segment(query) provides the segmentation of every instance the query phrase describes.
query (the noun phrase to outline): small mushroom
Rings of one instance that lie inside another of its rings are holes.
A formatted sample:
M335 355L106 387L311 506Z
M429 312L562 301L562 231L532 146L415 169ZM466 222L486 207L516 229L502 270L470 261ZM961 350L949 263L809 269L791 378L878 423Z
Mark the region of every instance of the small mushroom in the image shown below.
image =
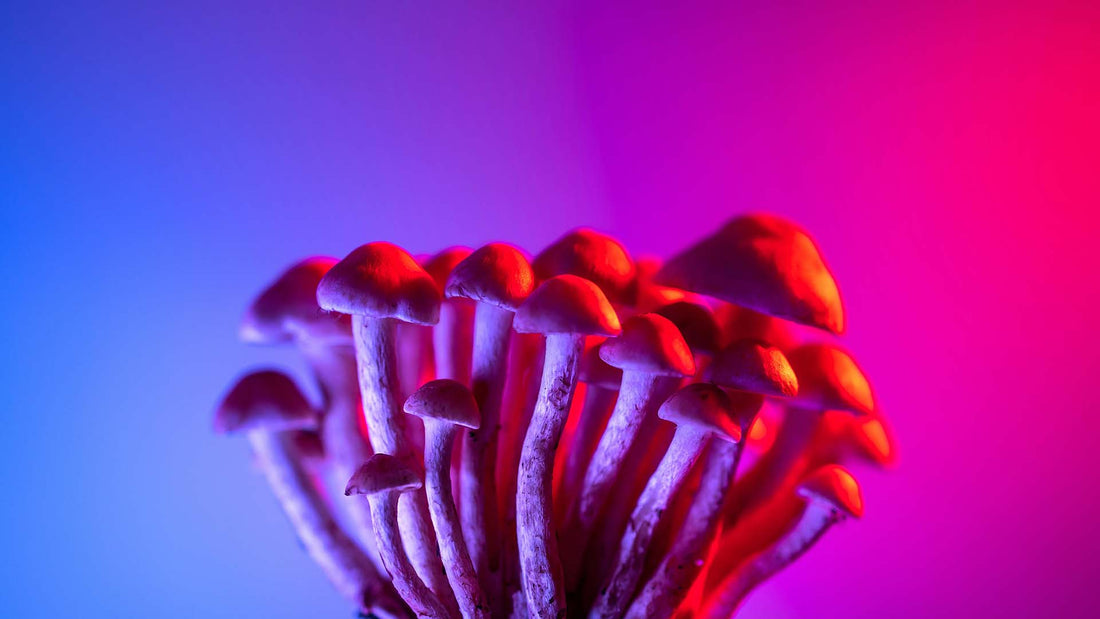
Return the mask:
M537 255L532 263L535 275L541 281L560 275L574 275L591 281L602 290L609 300L617 304L629 303L635 275L635 264L629 253L621 243L611 237L588 228L578 228L564 235Z
M681 378L694 374L695 368L690 349L675 325L665 317L655 314L640 314L627 319L622 326L622 335L605 342L600 348L600 357L606 364L624 371L618 399L586 472L583 483L563 528L563 538L569 542L562 550L568 591L574 591L580 576L580 566L592 531L619 475L627 453L633 444L644 419L677 387Z
M399 527L398 510L399 498L409 493L419 491L423 485L417 474L398 459L387 454L377 453L359 468L348 482L345 492L346 496L365 495L370 507L378 547L383 561L392 579L393 585L417 616L447 619L454 615L422 581L406 555Z
M392 455L414 470L419 468L400 410L400 387L397 381L394 336L394 321L401 321L419 324L433 324L438 321L441 298L435 283L406 251L390 243L375 242L357 248L327 272L317 287L317 301L323 309L351 315L363 409L370 441L375 452ZM438 547L432 533L423 491L408 493L400 503L399 516L410 559L433 592L448 605L455 603L438 555Z
M670 259L655 277L657 283L708 295L773 316L820 328L839 334L844 331L844 315L838 288L815 243L803 229L792 222L774 215L757 214L734 217L716 232Z
M727 393L711 383L695 383L680 389L659 408L658 416L677 425L675 435L657 469L647 484L632 513L630 523L621 541L617 560L594 605L588 615L590 619L618 617L625 611L640 577L654 531L671 500L710 441L712 436L735 444L742 438L741 419L754 415L761 405L762 396L741 392Z
M830 465L819 469L802 481L796 491L802 502L795 514L787 519L784 533L777 542L756 555L747 563L725 577L713 593L709 594L699 616L705 619L726 619L735 613L738 607L751 590L802 555L835 524L849 518L861 518L863 513L863 502L858 482L842 466Z
M460 428L478 429L480 417L474 397L466 387L456 381L448 379L437 379L422 386L405 402L404 409L406 413L422 418L425 426L425 447L426 491L429 509L446 571L463 617L486 619L490 616L489 608L467 549L452 493L449 470L455 437Z
M679 300L662 306L655 310L656 313L670 320L679 330L693 354L697 375L702 374L721 347L722 339L722 332L716 320L715 312L701 301Z
M471 353L473 346L474 307L467 299L461 297L445 296L441 304L438 322L433 329L433 343L436 378L456 380L464 384L469 384L471 368ZM424 269L433 278L441 295L443 295L450 275L455 267L471 254L471 248L455 246L444 250L434 255L424 263Z
M515 247L501 243L492 243L476 250L455 266L448 279L445 291L446 298L469 299L475 303L471 388L481 413L479 428L462 434L460 514L468 548L483 591L490 595L499 612L502 608L502 582L490 572L499 571L500 533L496 477L497 450L503 396L508 368L508 355L514 311L534 289L534 275L528 259Z
M301 431L316 428L320 417L290 378L278 371L258 371L243 376L221 401L215 414L214 427L218 433L246 433L258 465L307 553L321 568L337 590L367 613L382 617L405 617L406 609L389 584L362 550L339 526L317 488L305 462L307 456L301 450L295 436Z
M555 451L569 411L576 382L577 368L586 335L616 336L621 329L617 315L600 289L590 281L573 275L560 275L544 281L517 310L513 327L520 333L540 333L546 335L545 361L539 395L524 442L519 465L516 502L517 516L517 539L523 586L529 610L535 617L564 617L565 601L552 507L552 476Z

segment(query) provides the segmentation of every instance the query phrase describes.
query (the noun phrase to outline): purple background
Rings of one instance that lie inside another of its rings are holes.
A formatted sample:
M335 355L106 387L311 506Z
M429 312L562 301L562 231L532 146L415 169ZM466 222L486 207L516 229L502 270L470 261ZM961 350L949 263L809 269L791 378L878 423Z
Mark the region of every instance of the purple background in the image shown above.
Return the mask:
M417 252L506 238L535 251L572 226L588 224L621 236L636 253L668 254L744 210L772 210L798 219L816 235L839 280L850 317L849 344L868 372L903 444L899 471L865 476L867 517L830 534L809 556L751 598L745 617L1091 616L1095 603L1097 478L1097 264L1100 5L1085 2L1020 4L768 3L730 7L586 9L580 4L466 12L438 5L396 9L357 1L322 8L271 3L7 3L0 7L0 342L0 489L0 615L10 617L337 617L351 614L298 549L262 483L250 470L244 443L211 436L211 405L240 369L269 361L302 370L288 351L252 349L234 343L236 322L249 297L284 265L312 252L340 255L363 242L385 238Z

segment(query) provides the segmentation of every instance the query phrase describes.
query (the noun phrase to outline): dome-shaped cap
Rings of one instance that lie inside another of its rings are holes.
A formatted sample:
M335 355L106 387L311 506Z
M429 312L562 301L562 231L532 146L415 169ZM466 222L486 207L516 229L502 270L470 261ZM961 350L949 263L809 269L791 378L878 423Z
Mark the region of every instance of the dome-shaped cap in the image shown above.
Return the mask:
M709 383L695 383L680 389L662 404L658 411L658 416L679 426L690 426L714 433L718 437L731 442L738 442L743 435L745 419L755 415L762 403L762 398L753 394L737 394L737 401L719 387Z
M404 412L423 418L437 419L476 430L480 424L480 415L477 404L471 391L460 382L449 379L438 379L427 382L414 392L404 403Z
M804 230L792 222L777 216L759 214L735 217L715 233L670 259L656 277L657 283L677 287L712 296L768 314L839 333L844 331L844 315L838 288L816 245Z
M308 401L291 378L281 372L273 370L261 370L247 374L240 378L224 397L216 409L214 423L215 432L223 433L244 432L259 430L271 432L280 432L316 428L319 423L319 413Z
M733 389L777 397L791 397L797 395L799 387L796 375L785 355L779 349L755 340L740 340L723 349L715 358L708 372L711 380L720 385Z
M786 351L796 346L799 340L795 330L799 327L792 322L728 303L721 303L715 310L715 317L726 343L744 339L754 339Z
M607 364L600 357L600 348L607 339L602 337L593 336L586 338L585 347L578 366L578 380L585 383L606 389L615 390L620 389L622 378L622 370Z
M522 333L572 333L576 334L614 336L622 330L619 319L604 293L591 281L572 275L561 275L549 279L540 284L517 310L513 325L516 331Z
M587 228L580 228L567 233L536 256L532 264L539 281L563 274L575 275L592 281L611 299L617 302L628 302L634 278L635 265L627 250L614 238Z
M457 297L467 298L514 311L534 291L534 273L529 261L519 249L505 243L491 243L476 250L454 268L446 284L445 294L448 298Z
M875 414L870 416L853 418L849 417L849 430L852 442L859 456L881 467L889 468L896 465L898 457L897 442L884 416L880 414Z
M848 352L835 345L827 343L815 343L799 346L786 355L798 379L799 392L791 402L801 408L816 410L842 410L857 414L873 414L875 406L872 391L867 378Z
M438 320L441 298L434 281L405 250L387 242L375 242L359 247L338 263L322 278L317 290L317 301L323 309L347 314L383 318L394 318L417 324L435 324Z
M473 253L470 248L462 246L452 246L437 253L422 262L423 268L432 278L441 295L445 289L448 279L456 266Z
M861 518L864 512L864 505L860 486L856 479L845 469L838 465L826 465L815 470L800 482L797 491L800 496L808 500L825 502L831 505L836 509L852 517Z
M690 348L694 351L713 354L721 345L721 331L715 318L714 312L704 304L686 300L672 302L657 309L656 313L670 320L677 327Z
M695 364L689 347L678 329L669 319L654 313L631 316L623 322L621 335L606 341L600 348L600 358L608 364L626 371L673 376L692 376L695 371Z
M345 491L345 496L362 495L374 495L389 491L402 492L417 490L422 487L422 481L415 472L395 457L388 454L376 453L357 469L347 484Z
M250 343L267 344L289 341L296 337L320 340L351 341L350 319L345 315L322 311L317 302L317 287L322 278L338 260L334 258L318 256L304 259L290 266L255 298L247 310L242 320L239 332L242 340Z

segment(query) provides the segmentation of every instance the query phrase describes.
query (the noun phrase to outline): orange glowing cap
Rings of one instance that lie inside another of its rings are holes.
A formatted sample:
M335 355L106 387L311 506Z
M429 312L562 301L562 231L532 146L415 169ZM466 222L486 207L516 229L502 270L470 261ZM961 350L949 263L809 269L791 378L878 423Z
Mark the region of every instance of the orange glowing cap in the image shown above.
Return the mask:
M573 275L560 275L546 280L540 284L517 310L513 326L518 333L564 333L611 336L618 335L622 330L617 314L602 291L592 281Z
M856 479L845 469L838 465L826 465L815 470L802 480L797 489L798 495L808 500L824 502L832 505L835 509L852 517L861 518L864 512L864 505L860 486Z
M730 442L739 442L743 434L746 415L750 418L755 415L763 399L753 394L728 394L717 386L709 383L694 383L680 389L661 405L658 411L658 416L679 426L696 428L712 433L716 436Z
M712 381L728 388L776 397L792 397L798 394L799 382L787 358L779 349L755 340L740 340L723 349L716 357L708 372Z
M416 324L430 325L438 322L441 299L435 281L405 250L387 242L377 242L360 246L335 265L322 279L317 288L317 301L323 309L347 314L381 318L394 318Z
M435 419L477 430L480 424L480 413L473 395L467 387L458 381L447 379L438 379L427 382L414 392L404 403L404 411L409 414L426 419Z
M318 428L320 415L308 401L291 378L281 372L273 370L260 370L243 375L224 397L216 409L214 421L214 430L219 433L249 432L254 431L279 432Z
M799 346L786 355L798 379L799 393L791 402L795 407L813 410L841 410L856 414L869 415L874 412L875 406L873 394L868 380L849 353L836 345L827 343L816 343Z
M442 294L451 273L458 264L472 253L471 248L460 246L453 246L441 251L421 262L424 269L432 278L435 282L438 290Z
M505 243L491 243L476 250L455 266L445 286L445 296L449 298L460 297L496 306L513 311L530 295L534 288L534 272L527 258L519 249Z
M588 228L578 228L564 235L537 255L532 263L536 276L541 280L564 274L576 275L592 281L611 299L617 302L628 302L635 275L634 261L623 245L616 239Z
M669 319L653 313L632 316L623 322L621 335L607 340L600 348L599 356L607 364L623 370L649 374L673 376L692 376L695 371L695 364L689 347L678 329Z
M712 354L721 347L721 331L715 319L714 312L704 304L687 300L680 300L664 305L654 312L670 320L680 331L689 347L693 351Z
M371 456L353 475L347 484L345 490L345 496L360 495L374 495L390 492L400 493L417 490L422 487L422 482L415 472L392 455L378 453Z

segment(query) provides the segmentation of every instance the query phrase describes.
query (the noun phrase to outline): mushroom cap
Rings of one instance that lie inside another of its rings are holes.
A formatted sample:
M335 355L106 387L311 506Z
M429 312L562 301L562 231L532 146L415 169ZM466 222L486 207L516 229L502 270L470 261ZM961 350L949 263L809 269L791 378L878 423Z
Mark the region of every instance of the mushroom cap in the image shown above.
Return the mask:
M531 294L535 286L534 272L528 259L519 249L504 243L491 243L476 250L454 267L446 284L445 291L446 298L461 297L489 304L513 311Z
M878 414L865 417L849 418L850 425L849 430L853 444L860 456L881 467L893 467L897 462L898 457L896 440L883 415Z
M798 341L795 324L789 321L764 314L751 309L727 303L721 303L715 310L715 318L720 326L725 343L747 338L759 340L786 351L796 346Z
M811 473L800 482L797 489L798 495L808 500L828 502L836 509L856 518L861 518L865 510L860 486L856 479L843 467L834 464L820 467Z
M740 441L744 431L745 418L753 416L759 410L762 398L754 394L728 394L716 385L709 383L694 383L680 389L662 404L658 411L658 416L679 426L690 426L714 433L718 437L731 442Z
M600 346L599 357L609 365L623 370L649 374L675 376L692 376L695 371L695 363L687 343L673 322L659 314L649 313L629 317L622 324L622 333L617 337L609 339Z
M745 339L733 343L721 351L715 358L708 371L710 380L725 387L776 397L791 397L797 395L799 388L798 379L787 358L779 349L755 340Z
M606 389L617 390L621 387L622 375L622 370L607 364L600 357L600 348L607 338L591 336L586 338L585 349L581 357L578 368L578 380L585 383Z
M523 333L567 333L610 336L617 335L621 330L619 319L604 293L592 281L573 275L560 275L546 280L540 284L517 310L513 325L516 332Z
M422 262L422 266L435 282L438 290L442 294L446 286L448 279L455 267L472 253L472 249L462 246L453 246L439 252Z
M617 302L628 302L635 274L635 263L623 245L613 238L588 228L578 228L567 233L537 255L532 264L536 276L541 280L564 274L576 275L592 281L611 299Z
M798 379L798 395L790 402L797 407L814 410L841 410L856 414L870 415L874 412L875 406L872 390L865 375L848 352L831 343L813 343L799 346L788 353L787 357Z
M790 221L773 215L755 214L735 217L715 233L685 250L668 261L655 278L657 283L677 287L712 296L768 314L839 333L844 331L843 309L837 285L814 242L802 228Z
M427 382L414 392L404 403L404 411L408 414L427 419L437 419L476 430L480 424L480 413L473 395L467 387L458 381L447 379L438 379Z
M434 280L405 250L387 242L374 242L359 247L338 263L323 277L317 288L317 301L323 309L354 315L360 315L378 318L394 318L417 324L435 324L438 320L441 298Z
M280 432L318 428L320 417L318 411L311 405L292 379L282 372L274 370L259 370L243 375L231 388L216 408L213 426L217 433L230 433L255 431Z
M686 300L679 300L660 307L654 312L672 321L677 327L690 348L694 351L712 354L721 347L721 330L716 320L714 312L704 304Z
M422 487L422 481L416 473L397 458L391 455L382 453L376 453L357 469L348 482L345 489L345 496L360 495L374 495L389 491L404 492L416 490Z
M286 342L298 337L320 340L351 341L350 319L345 315L322 311L317 302L317 287L322 278L338 260L330 257L317 256L304 259L288 267L253 300L242 319L239 331L240 339L249 343L264 344Z

